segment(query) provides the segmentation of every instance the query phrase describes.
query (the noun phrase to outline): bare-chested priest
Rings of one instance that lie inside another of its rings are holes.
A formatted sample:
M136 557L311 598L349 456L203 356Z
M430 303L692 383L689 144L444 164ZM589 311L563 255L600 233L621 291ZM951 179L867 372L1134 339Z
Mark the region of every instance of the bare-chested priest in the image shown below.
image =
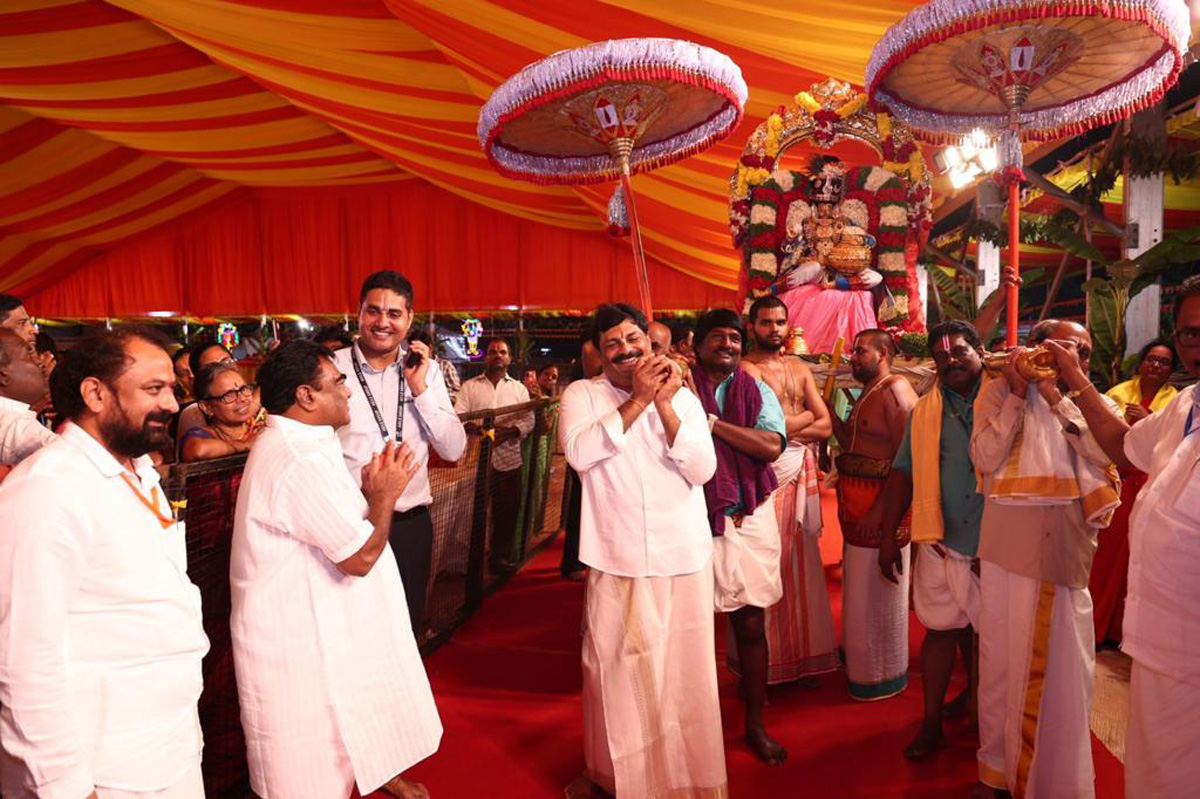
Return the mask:
M832 429L829 415L810 370L801 359L781 353L789 333L787 306L771 294L755 301L749 311L749 324L755 347L745 360L756 365L763 381L775 392L784 411L788 442L783 454L772 465L779 484L774 499L781 540L782 600L764 612L769 655L768 683L773 685L796 681L815 688L815 675L838 668L837 640L818 542L822 524L816 461L810 444L828 439ZM729 647L730 668L741 674L734 640Z
M896 346L888 332L870 328L857 334L850 359L853 376L864 388L845 423L832 413L833 431L843 451L837 459L839 519L845 541L844 556L842 640L851 697L867 702L893 697L906 687L908 666L909 522L907 517L896 532L904 569L897 585L880 579L877 569L879 541L865 528L859 536L858 521L868 512L881 490L903 437L908 418L918 396L907 380L890 372Z

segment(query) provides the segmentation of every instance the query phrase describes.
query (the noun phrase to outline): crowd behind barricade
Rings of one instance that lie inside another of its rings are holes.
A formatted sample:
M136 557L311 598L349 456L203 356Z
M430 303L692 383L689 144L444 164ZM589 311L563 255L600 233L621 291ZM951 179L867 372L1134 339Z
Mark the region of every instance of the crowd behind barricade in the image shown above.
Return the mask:
M938 382L922 396L892 368L897 349L889 331L861 330L850 344L850 369L859 385L847 412L800 359L785 353L789 309L774 296L758 299L745 315L718 308L675 330L622 303L597 307L569 375L550 363L514 378L508 341L487 341L482 374L465 381L412 326L414 291L403 275L384 270L362 284L356 338L337 327L276 347L251 374L217 343L174 350L151 328L94 332L60 355L14 296L0 295L0 593L0 791L5 797L202 798L216 751L198 703L216 692L241 715L236 747L257 796L324 799L381 791L407 799L429 795L404 772L438 750L443 730L419 653L430 586L438 577L435 471L470 456L488 491L475 494L471 538L465 571L506 576L519 567L532 518L546 502L545 467L557 441L566 457L563 577L586 583L582 653L585 774L566 789L569 796L728 796L712 614L727 616L730 667L739 677L746 745L768 766L787 761L786 743L768 733L767 687L843 670L851 699L880 702L907 689L910 600L925 631L920 657L924 705L905 757L934 758L946 743L945 717L977 718L979 779L970 796L1095 796L1089 726L1096 647L1118 642L1133 661L1125 767L1129 797L1186 796L1199 777L1200 596L1194 576L1200 559L1200 394L1169 385L1177 365L1200 377L1200 276L1184 282L1172 306L1173 334L1143 347L1131 379L1102 396L1088 377L1092 338L1079 323L1050 319L1033 326L1025 346L992 357L978 334L996 318L935 325L927 341ZM214 510L227 515L232 536L222 536L229 586L221 596L198 591L184 523ZM820 559L821 483L835 488L844 549L840 640ZM237 463L237 481L181 492L155 466L219 461ZM964 692L946 698L958 659L969 677ZM819 469L821 449L837 451L830 468ZM201 667L211 647L224 668Z

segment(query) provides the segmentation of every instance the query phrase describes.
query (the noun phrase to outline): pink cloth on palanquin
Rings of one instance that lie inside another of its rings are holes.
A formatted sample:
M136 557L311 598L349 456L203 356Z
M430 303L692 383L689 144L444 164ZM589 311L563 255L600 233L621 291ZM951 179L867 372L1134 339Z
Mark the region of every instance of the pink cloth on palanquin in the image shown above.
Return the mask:
M779 298L788 306L789 325L800 327L810 352L815 353L827 353L832 351L834 343L839 336L844 336L847 350L858 332L878 326L874 311L871 292L862 290L843 291L834 289L825 289L813 284L806 284L779 294Z

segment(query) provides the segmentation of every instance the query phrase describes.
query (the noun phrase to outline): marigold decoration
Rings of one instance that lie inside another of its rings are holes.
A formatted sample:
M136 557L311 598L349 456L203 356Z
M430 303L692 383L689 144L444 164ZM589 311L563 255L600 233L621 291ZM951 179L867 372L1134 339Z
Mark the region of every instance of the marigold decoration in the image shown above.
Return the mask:
M740 121L748 91L739 67L724 54L691 42L660 37L604 41L557 53L529 65L498 87L481 110L477 130L479 140L489 160L502 175L540 183L577 185L619 180L623 190L636 264L641 305L648 316L651 312L650 290L631 180L632 175L664 166L706 149L729 134Z
M745 305L763 295L787 291L781 284L781 265L788 261L794 232L811 215L814 198L809 174L776 168L779 159L790 146L807 140L825 148L845 137L866 143L878 153L884 166L856 166L845 169L843 210L848 220L875 239L870 267L882 275L885 295L876 312L878 323L892 329L923 330L915 277L916 257L931 228L931 185L919 150L907 128L886 115L867 111L867 98L843 82L829 79L795 95L795 105L776 111L752 133L730 181L731 195L730 216L733 243L743 254ZM773 132L772 118L780 118L779 132Z
M1023 178L1020 139L1046 141L1081 133L1095 126L1114 122L1159 101L1178 77L1190 35L1189 11L1183 0L935 0L915 9L888 30L874 48L866 72L867 93L926 140L935 143L956 140L977 127L998 136L1002 167L998 177L1009 190L1010 251L1012 267L1019 268L1019 185ZM1016 286L1008 290L1008 344L1015 344L1018 318Z

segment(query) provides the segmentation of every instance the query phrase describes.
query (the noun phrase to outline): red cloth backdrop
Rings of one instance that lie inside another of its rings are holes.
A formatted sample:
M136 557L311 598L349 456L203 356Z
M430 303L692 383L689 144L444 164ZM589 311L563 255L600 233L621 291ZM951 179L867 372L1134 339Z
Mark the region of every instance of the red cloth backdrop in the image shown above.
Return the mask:
M83 266L23 297L31 313L44 318L131 318L161 310L198 316L234 317L267 314L340 314L357 310L357 289L364 276L377 269L394 268L413 280L417 311L588 310L605 301L634 301L637 296L631 245L600 232L570 230L519 219L468 201L418 179L396 184L364 187L242 190L239 197L96 255ZM656 310L675 310L734 305L734 291L702 282L651 260L650 279Z

